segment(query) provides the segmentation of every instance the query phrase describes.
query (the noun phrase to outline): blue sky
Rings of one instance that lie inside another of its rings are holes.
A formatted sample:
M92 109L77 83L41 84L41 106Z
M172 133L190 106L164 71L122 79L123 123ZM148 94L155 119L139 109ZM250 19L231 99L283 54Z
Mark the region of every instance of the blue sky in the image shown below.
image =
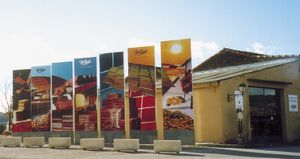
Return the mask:
M300 32L298 31L300 26L300 11L298 11L300 2L295 0L284 1L280 0L264 1L259 0L243 1L205 1L197 0L193 1L185 0L166 0L162 1L156 0L109 0L105 1L97 0L90 0L86 1L78 0L33 0L19 1L14 0L10 1L0 1L1 35L18 34L25 36L34 36L42 38L47 42L56 47L70 47L83 49L87 46L96 46L100 43L111 45L120 44L120 48L130 39L136 38L141 40L159 42L160 40L189 37L193 40L209 41L213 41L220 45L233 48L244 49L256 42L275 47L281 48L287 52L296 52L297 48L296 44L299 44Z
M192 42L193 65L195 66L224 47L241 50L245 50L271 54L299 54L300 34L300 1L292 0L285 1L281 0L226 0L222 1L184 0L69 0L0 0L0 52L2 56L0 66L1 77L0 82L7 81L11 79L13 69L21 69L41 65L49 65L53 62L69 61L75 58L95 56L102 52L121 51L127 52L127 48L142 45L156 45L156 56L160 57L159 41L186 38L191 38ZM157 66L160 61L158 57Z

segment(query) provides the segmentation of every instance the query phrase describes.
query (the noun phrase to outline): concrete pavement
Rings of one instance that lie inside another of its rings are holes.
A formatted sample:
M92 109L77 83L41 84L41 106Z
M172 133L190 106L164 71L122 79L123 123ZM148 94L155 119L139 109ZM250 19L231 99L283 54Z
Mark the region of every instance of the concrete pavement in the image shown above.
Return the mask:
M235 159L245 158L300 158L300 147L288 147L266 148L253 149L237 148L231 148L209 147L191 147L183 148L183 152L179 154L172 153L154 154L152 149L140 149L138 153L128 152L117 152L110 148L106 148L102 151L82 151L78 145L72 145L70 149L51 149L46 146L43 148L30 148L20 147L14 148L0 147L0 159L103 159L141 159L155 159L159 158L164 159L170 159L170 157L173 159L190 159L209 158L207 159L216 158L237 158Z

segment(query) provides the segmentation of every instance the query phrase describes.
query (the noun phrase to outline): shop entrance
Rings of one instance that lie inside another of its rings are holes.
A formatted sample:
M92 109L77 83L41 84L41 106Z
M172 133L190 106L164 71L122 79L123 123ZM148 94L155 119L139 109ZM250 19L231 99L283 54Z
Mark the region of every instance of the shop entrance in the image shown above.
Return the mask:
M280 89L265 88L253 87L249 87L249 93L250 115L250 120L252 143L259 144L278 144L282 143L282 131L280 101Z

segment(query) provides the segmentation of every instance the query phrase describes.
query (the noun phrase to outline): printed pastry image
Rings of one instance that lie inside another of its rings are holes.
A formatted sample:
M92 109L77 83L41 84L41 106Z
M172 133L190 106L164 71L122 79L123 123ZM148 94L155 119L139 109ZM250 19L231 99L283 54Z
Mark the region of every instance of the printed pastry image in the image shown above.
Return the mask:
M124 89L124 79L123 75L124 73L123 66L119 67L113 67L108 70L108 74L104 80L104 82L108 84L112 87L116 89Z
M163 110L164 118L164 126L166 130L193 130L194 123L193 119L189 116L180 111L172 111L165 109Z
M52 76L52 85L53 89L52 94L53 104L55 105L56 109L56 111L60 112L65 111L72 109L72 88L72 81L67 81L64 79L56 76ZM71 88L71 90L67 89L70 88Z
M31 80L31 105L32 131L50 131L50 125L51 121L50 120L51 102L50 95L51 85L50 70L50 66L39 66L35 67L32 67L31 70L32 75Z
M82 94L76 94L75 98L76 100L75 101L76 105L75 103L76 107L76 111L78 111L85 110L87 105L86 102L87 104L85 96Z
M95 131L97 127L97 115L96 108L97 88L97 80L96 75L80 75L75 77L76 80L75 85L75 126L76 130L81 131Z
M37 131L42 131L49 130L50 128L50 113L45 114L40 116L35 117L32 122L31 125L32 123L32 129L33 129Z
M52 114L51 119L52 121L51 126L51 130L54 131L72 131L73 129L73 82L72 67L73 63L69 61L70 62L66 62L54 63L52 65L52 79L51 77L52 83Z
M53 102L56 108L56 111L60 112L65 111L72 109L72 97L68 94L58 97L53 98Z
M161 54L162 58L161 62L162 66L161 76L162 82L162 92L164 120L164 127L168 130L193 130L193 121L194 115L193 111L192 88L192 74L191 51L191 39L180 39L176 40L165 41L161 42Z
M167 106L178 105L185 102L185 99L183 97L179 96L174 96L167 99Z
M123 52L116 52L112 53L107 53L101 54L99 58L100 60L100 110L101 130L108 131L117 131L125 129L124 108L124 85L125 81L124 77L123 56Z
M130 115L130 128L133 130L156 130L155 112L156 98L155 99L156 93L156 74L154 46L146 46L143 47L128 48L128 82L129 109Z
M41 93L48 93L48 92L50 89L50 83L49 79L50 81L49 77L33 77L32 80L32 87L34 87L34 89L32 88L35 92L36 94ZM48 96L41 96L41 99L49 99L49 94L46 95Z
M129 72L128 81L129 87L131 91L136 92L140 91L144 94L151 95L155 95L155 78L154 67L146 66L143 65L129 64Z
M14 117L15 121L12 124L12 131L15 132L28 132L32 131L31 124L31 101L30 88L31 76L30 74L31 70L29 69L26 69L22 70L14 70L13 73L13 109Z
M90 76L85 75L83 76L78 76L77 80L77 84L75 90L76 94L75 95L75 100L76 110L77 112L85 110L83 111L86 111L90 108L94 110L94 109L96 109L91 107L95 107L96 103L96 76L94 75L88 75ZM84 81L85 80L87 81ZM87 83L84 83L85 82Z
M166 66L165 64L164 69L165 73L166 71L166 75L171 76L176 76L184 74L185 70L185 68L181 66Z

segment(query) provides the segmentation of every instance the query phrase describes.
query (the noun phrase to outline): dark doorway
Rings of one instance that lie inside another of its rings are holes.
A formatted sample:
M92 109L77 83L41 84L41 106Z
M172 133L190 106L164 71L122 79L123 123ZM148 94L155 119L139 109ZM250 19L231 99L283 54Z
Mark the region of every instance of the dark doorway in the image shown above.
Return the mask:
M249 95L250 113L251 135L252 139L251 142L257 144L265 144L269 145L278 144L282 143L282 131L280 101L280 89L265 88L253 87L249 87Z

